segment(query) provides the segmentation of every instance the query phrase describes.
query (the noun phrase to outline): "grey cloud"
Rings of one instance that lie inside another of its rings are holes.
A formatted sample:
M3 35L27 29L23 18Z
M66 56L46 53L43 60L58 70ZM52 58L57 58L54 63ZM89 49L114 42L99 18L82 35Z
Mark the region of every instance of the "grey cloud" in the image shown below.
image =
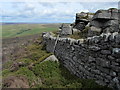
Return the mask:
M41 20L46 21L51 20L51 22L54 21L59 21L57 20L64 21L64 23L66 19L66 22L70 21L72 22L74 18L72 17L75 17L75 13L83 11L87 11L88 10L94 12L98 9L103 8L103 9L107 7L114 6L115 8L116 4L117 3L95 3L79 2L75 3L74 1L74 3L66 2L60 3L56 2L52 3L46 2L48 3L43 2L35 3L27 3L23 2L25 3L12 3L12 8L14 8L8 11L7 12L7 8L6 11L3 15L3 19L4 17L7 21L7 17L10 21L10 17L12 21L13 18L16 18L16 20L26 20L31 21L29 20L34 21L34 20L37 21L43 21Z

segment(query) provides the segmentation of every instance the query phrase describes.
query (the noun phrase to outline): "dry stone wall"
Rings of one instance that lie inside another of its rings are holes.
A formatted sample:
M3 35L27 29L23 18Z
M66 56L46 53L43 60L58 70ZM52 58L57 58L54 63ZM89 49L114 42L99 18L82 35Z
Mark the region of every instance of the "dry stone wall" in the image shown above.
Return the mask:
M100 36L95 36L88 38L85 40L77 40L69 38L59 38L57 41L56 45L54 45L56 41L56 37L54 37L47 33L43 35L44 41L45 42L47 51L52 52L54 52L55 55L64 66L72 73L81 78L88 79L95 79L96 82L101 85L106 85L109 87L110 87L120 90L120 35L118 32L114 32L114 33L101 34Z
M46 50L49 52L53 52L55 55L64 66L72 73L81 78L88 79L95 79L96 82L101 85L111 87L115 89L116 90L120 90L120 30L119 26L120 28L119 22L118 24L120 14L118 10L116 9L109 9L107 10L98 10L90 21L91 31L89 32L88 30L88 35L91 34L87 39L81 39L77 40L69 38L60 38L54 37L48 33L44 33L43 36L46 47ZM78 22L81 22L81 15L83 16L86 14L84 13L77 15L76 20L78 20ZM96 35L90 33L96 31L100 32L97 37ZM78 26L82 29L81 25L79 23Z

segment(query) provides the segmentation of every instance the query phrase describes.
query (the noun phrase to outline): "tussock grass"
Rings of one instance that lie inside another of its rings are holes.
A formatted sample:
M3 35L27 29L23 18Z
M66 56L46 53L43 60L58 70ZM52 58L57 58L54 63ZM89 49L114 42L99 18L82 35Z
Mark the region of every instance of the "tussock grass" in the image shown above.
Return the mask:
M71 76L71 75L64 67L60 65L60 63L53 61L45 61L45 62L38 64L37 63L33 69L33 73L34 72L36 76L40 77L42 80L42 85L38 87L47 88L68 88L72 87L70 88L77 88L75 87L80 88L82 87L82 85L79 81L78 83L79 79L77 78L75 78L75 76ZM65 77L64 78L63 72L70 77L69 79ZM74 81L73 79L74 78Z

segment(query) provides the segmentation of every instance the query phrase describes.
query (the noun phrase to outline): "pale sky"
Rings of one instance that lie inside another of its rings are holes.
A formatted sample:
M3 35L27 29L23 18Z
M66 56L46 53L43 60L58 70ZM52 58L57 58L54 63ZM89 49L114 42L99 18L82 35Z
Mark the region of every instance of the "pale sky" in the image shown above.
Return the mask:
M1 12L0 17L2 17L2 19L0 19L0 22L25 22L42 23L70 23L74 22L75 18L75 14L79 12L94 12L98 10L99 9L117 8L118 8L118 2L0 2L0 10L2 13Z

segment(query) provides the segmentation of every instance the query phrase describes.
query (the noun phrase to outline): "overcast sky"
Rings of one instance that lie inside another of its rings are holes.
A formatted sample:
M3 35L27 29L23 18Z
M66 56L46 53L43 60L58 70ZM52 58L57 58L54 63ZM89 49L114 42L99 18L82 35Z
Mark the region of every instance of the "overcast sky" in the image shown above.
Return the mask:
M0 2L0 12L3 12L0 15L0 17L3 17L0 20L0 22L26 22L43 23L71 23L73 22L75 18L75 14L79 12L94 12L99 9L117 8L118 8L118 2Z

